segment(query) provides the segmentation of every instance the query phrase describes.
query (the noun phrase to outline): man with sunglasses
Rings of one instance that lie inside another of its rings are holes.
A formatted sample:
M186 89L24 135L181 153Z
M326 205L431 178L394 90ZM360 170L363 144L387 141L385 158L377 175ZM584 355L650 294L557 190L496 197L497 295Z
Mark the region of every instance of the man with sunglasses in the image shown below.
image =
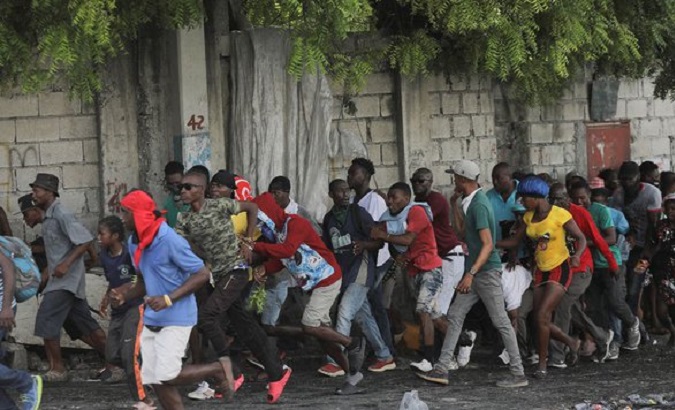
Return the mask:
M564 185L560 183L556 183L551 186L548 199L550 203L568 211L591 246L587 246L579 257L580 262L578 267L572 267L572 278L570 286L556 309L553 322L565 333L569 332L570 321L574 321L575 325L583 329L593 336L598 347L598 360L603 363L609 355L609 346L613 337L613 332L605 330L596 325L582 310L579 303L580 296L584 294L591 284L594 266L590 247L597 249L607 260L610 272L618 272L618 265L605 239L596 226L591 214L583 207L572 203ZM560 368L566 368L564 347L560 342L550 341L548 366ZM576 250L576 244L568 241L568 248L572 255Z
M170 227L174 227L176 223L178 213L189 210L189 205L183 204L180 199L180 190L179 186L182 180L184 171L184 167L180 162L174 161L169 161L165 167L164 189L169 193L162 206L162 211L164 211L167 223Z
M250 246L241 244L234 231L231 216L244 211L248 216L247 237L250 243L257 225L258 206L251 202L236 201L230 198L208 199L205 196L207 181L204 175L198 172L187 172L180 185L181 200L190 206L190 211L179 214L175 230L189 242L200 258L210 265L215 284L213 292L198 311L198 327L210 341L219 357L229 356L229 344L222 323L221 315L227 315L240 340L264 366L269 377L268 390L268 401L273 403L279 398L290 375L290 369L283 369L274 346L268 342L267 336L251 312L245 309L242 294L251 281L250 268L248 264L251 254ZM245 378L238 369L234 368L235 390L243 384Z

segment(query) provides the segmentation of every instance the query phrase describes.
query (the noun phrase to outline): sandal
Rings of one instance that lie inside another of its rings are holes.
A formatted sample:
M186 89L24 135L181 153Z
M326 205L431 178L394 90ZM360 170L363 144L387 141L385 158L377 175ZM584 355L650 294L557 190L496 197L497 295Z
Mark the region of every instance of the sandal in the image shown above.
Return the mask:
M229 357L222 357L218 359L222 367L224 375L224 379L221 384L219 390L222 390L223 397L226 401L230 401L232 398L235 391L235 380L232 368L232 363Z
M546 370L544 370L538 369L540 370L536 370L533 374L533 378L537 379L542 380L546 378L548 373Z
M43 380L43 381L50 382L63 382L68 381L69 377L68 372L66 371L60 372L52 370L49 370L41 376Z

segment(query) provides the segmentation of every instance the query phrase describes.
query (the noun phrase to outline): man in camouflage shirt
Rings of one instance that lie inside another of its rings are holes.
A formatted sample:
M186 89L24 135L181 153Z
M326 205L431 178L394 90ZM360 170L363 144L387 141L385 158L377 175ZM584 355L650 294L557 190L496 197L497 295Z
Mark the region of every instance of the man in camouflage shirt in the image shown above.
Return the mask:
M256 227L258 209L257 205L228 198L210 199L205 198L206 180L202 174L189 172L183 177L181 187L181 200L190 206L190 211L179 213L175 231L189 241L195 252L199 256L210 266L215 284L214 289L204 304L198 308L198 326L201 331L211 342L219 357L229 356L229 347L225 332L221 325L221 316L227 314L231 324L236 330L238 338L248 347L256 358L264 365L269 377L270 384L287 379L275 347L268 342L265 332L251 313L245 309L242 294L250 280L249 267L240 250L240 243L235 233L231 217L243 211L248 215L247 237L251 238ZM234 369L235 387L239 388L244 377L238 369Z

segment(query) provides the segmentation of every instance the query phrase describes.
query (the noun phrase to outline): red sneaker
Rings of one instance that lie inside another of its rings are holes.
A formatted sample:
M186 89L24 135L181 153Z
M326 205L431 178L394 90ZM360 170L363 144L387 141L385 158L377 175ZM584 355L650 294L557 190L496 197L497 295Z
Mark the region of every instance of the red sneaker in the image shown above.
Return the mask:
M332 378L342 376L345 374L344 370L339 366L335 364L331 363L328 363L320 368L318 371L319 373Z
M280 398L287 383L291 375L292 371L290 367L285 366L285 370L281 379L277 381L271 382L268 383L268 387L267 402L270 404L276 403Z
M372 372L384 372L389 370L393 370L396 368L396 364L393 358L387 359L378 359L375 363L368 367L368 370Z

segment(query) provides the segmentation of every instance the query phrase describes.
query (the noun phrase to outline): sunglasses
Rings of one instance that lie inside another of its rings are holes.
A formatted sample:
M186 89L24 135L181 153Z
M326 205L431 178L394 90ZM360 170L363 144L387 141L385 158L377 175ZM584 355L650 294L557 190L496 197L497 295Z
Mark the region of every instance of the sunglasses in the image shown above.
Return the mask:
M203 185L200 185L188 183L183 183L176 186L181 190L185 189L185 190L189 191L193 188L203 187Z

